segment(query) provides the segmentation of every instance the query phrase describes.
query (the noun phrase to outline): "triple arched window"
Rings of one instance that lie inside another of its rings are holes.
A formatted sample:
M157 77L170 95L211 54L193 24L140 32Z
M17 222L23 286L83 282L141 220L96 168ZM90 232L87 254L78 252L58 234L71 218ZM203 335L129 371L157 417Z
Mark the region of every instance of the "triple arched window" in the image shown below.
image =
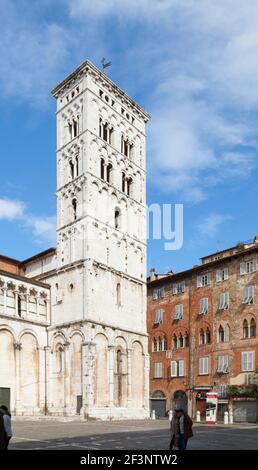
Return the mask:
M154 352L158 352L167 351L167 339L165 335L163 338L159 337L156 339L154 336L152 343L152 351Z
M177 349L187 347L189 347L189 336L187 332L186 331L183 335L181 332L178 335L174 334L173 336L172 343L173 349Z

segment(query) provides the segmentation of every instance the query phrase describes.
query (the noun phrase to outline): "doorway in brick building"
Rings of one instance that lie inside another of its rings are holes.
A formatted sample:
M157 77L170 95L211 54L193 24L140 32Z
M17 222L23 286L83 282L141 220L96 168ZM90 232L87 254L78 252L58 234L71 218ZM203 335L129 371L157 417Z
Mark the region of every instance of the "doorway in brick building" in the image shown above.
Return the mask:
M151 412L154 411L155 411L155 417L159 419L160 418L164 418L166 415L166 399L165 395L162 391L158 390L158 391L153 392L151 396L150 405Z
M187 397L185 392L181 390L177 390L173 395L171 404L171 408L174 412L175 409L183 409L186 413L187 411Z

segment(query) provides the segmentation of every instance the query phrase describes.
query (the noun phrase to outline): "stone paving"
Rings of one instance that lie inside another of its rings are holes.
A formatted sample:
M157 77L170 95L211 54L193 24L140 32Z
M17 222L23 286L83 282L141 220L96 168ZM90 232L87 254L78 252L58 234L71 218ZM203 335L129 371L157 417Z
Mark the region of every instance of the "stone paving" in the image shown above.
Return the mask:
M31 420L24 418L16 418L13 422L14 436L10 444L10 450L38 450L43 449L47 450L54 449L65 450L69 449L78 450L105 450L109 449L116 450L167 450L169 442L169 424L167 420L145 421L122 421L112 422L86 421L63 419L43 419ZM258 449L258 425L247 424L221 425L204 425L199 423L194 425L194 436L189 442L188 449L201 450L226 450L234 449L245 450Z

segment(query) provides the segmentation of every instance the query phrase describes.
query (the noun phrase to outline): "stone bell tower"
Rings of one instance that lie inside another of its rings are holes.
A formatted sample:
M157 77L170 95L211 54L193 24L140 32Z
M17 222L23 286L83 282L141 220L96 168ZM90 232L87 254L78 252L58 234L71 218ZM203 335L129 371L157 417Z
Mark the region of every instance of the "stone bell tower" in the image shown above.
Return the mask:
M54 292L52 306L52 322L57 335L61 328L64 335L72 337L72 329L80 332L82 340L81 353L77 358L82 364L81 392L70 392L67 408L72 411L76 401L73 393L82 394L82 405L86 415L94 417L148 417L148 351L146 327L146 206L145 133L145 125L150 117L142 108L91 63L86 61L51 92L57 101L57 242L56 272L50 281ZM69 377L69 360L67 372Z

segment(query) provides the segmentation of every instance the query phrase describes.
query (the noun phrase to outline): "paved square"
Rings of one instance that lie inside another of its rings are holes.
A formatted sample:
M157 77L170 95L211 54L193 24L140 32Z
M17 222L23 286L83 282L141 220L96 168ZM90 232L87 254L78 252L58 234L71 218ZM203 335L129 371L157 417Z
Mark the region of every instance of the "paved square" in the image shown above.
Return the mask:
M10 445L10 449L31 450L55 449L66 450L105 450L109 449L116 450L167 450L169 442L169 422L165 420L103 422L56 419L47 419L31 420L19 418L13 421L14 435ZM258 425L248 424L227 426L221 425L210 425L194 424L194 436L189 442L188 449L201 450L222 450L227 449L258 450Z

